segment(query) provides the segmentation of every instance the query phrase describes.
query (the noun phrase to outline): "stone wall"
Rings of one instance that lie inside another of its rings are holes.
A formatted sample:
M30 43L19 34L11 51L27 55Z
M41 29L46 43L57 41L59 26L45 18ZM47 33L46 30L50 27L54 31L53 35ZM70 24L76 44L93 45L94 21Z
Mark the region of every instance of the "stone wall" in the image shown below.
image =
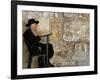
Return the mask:
M23 21L22 20L23 26L23 33L27 28L26 29L25 25L30 18L34 18L40 21L40 24L38 26L37 33L41 34L45 34L49 32L50 32L54 33L49 37L50 43L52 43L54 48L54 55L50 60L50 61L55 67L74 66L88 66L89 64L89 51L90 47L89 44L90 40L89 32L90 34L89 27L90 29L89 24L90 19L89 14L83 13L71 13L51 12L41 12L27 11L23 11L23 17L22 15ZM28 60L28 51L26 46L25 45L24 40L23 42L23 68L26 68ZM38 55L37 57L33 57L32 67L34 68L39 66L38 65L37 61ZM45 39L44 38L40 41L44 43L45 43Z

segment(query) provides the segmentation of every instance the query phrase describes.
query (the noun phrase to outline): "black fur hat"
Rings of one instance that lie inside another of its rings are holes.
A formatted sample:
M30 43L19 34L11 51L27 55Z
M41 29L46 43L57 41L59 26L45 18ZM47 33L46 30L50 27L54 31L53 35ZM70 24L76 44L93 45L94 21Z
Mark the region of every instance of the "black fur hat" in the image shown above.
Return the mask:
M34 23L38 24L40 22L35 20L35 19L29 19L27 24L24 26L28 27L32 24Z

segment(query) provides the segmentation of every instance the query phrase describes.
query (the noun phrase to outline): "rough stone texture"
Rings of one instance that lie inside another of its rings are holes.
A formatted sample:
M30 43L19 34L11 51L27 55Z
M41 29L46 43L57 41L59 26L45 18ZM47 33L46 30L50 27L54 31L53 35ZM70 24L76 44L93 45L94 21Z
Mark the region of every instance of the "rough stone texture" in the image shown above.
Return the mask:
M23 32L27 29L24 25L26 24L28 19L33 18L34 18L40 21L39 27L38 28L37 33L41 34L45 34L51 32L53 33L49 38L51 44L52 42L54 49L54 55L50 60L51 63L56 67L79 66L88 66L89 64L89 54L90 44L89 46L90 39L89 22L90 24L89 20L90 18L89 14L83 13L67 13L45 12L41 12L27 11L23 11L23 17L22 15L23 21L22 20L23 26ZM23 68L26 68L28 60L28 51L26 46L25 45L24 40L23 42ZM39 57L33 57L32 68L34 68L38 67L37 58ZM44 43L45 43L45 39L44 38L40 41Z

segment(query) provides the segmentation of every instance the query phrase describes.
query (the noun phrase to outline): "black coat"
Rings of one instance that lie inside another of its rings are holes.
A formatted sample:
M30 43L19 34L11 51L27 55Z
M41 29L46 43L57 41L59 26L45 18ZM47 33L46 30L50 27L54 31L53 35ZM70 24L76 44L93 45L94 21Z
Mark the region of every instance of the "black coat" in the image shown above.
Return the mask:
M32 47L34 44L34 46L38 45L38 44L41 39L39 36L35 36L30 29L28 29L24 32L23 37L24 35L24 39L28 40L28 41Z
M25 42L26 43L29 50L32 55L45 54L46 54L46 44L43 44L39 42L41 39L39 36L35 36L30 29L27 29L24 33L23 35ZM52 57L54 52L52 44L49 43L48 48L49 48L48 51L49 49L48 53L49 51L48 55L49 53L48 57L51 58ZM40 46L41 49L39 49ZM28 46L29 43L29 48ZM27 43L28 43L28 44L27 45Z

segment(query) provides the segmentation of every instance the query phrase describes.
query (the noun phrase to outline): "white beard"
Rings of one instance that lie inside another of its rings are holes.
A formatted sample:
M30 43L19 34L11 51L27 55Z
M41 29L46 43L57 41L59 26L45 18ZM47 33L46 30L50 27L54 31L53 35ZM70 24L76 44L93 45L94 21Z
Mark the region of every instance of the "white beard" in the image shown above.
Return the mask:
M37 36L37 30L31 30L34 35Z

